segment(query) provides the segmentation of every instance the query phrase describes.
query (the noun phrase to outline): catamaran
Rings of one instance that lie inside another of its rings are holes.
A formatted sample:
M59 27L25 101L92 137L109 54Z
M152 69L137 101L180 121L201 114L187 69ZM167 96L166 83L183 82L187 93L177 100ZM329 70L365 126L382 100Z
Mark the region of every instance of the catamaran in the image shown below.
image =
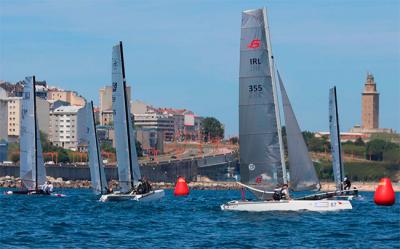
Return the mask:
M342 155L342 151L340 139L339 119L338 112L336 87L332 87L329 92L329 114L330 134L330 138L332 158L332 164L336 189L335 193L333 198L340 199L352 199L358 196L358 189L344 190L343 181L344 183L344 167Z
M37 117L36 98L36 85L35 76L25 77L24 83L22 103L21 118L20 141L20 168L21 190L15 191L9 191L5 194L45 195L50 195L60 197L65 195L59 194L47 193L41 190L41 186L46 183L46 172L43 158Z
M297 211L301 210L318 211L331 211L347 209L352 209L352 205L348 200L308 199L275 198L276 194L275 188L291 183L289 188L293 191L320 190L320 184L294 113L284 87L283 82L278 72L279 81L285 118L290 169L290 180L286 171L280 116L280 111L275 80L274 59L272 53L266 9L245 10L242 15L240 54L239 101L239 130L240 152L240 167L241 185L252 192L259 199L255 201L239 200L231 201L221 206L221 210L234 211Z
M109 194L105 194L101 196L100 201L107 201L131 200L142 201L150 201L160 199L165 195L163 190L152 190L142 194L139 191L142 179L137 156L135 141L135 137L130 115L130 106L128 102L126 90L126 83L123 50L122 41L120 43L114 46L112 52L112 93L113 113L116 149L120 191Z
M98 140L93 108L93 103L92 101L86 105L87 121L87 125L86 129L87 133L88 148L89 160L89 164L91 179L91 183L93 191L97 194L104 194L108 193L107 183L103 163L101 157L100 149L100 145Z

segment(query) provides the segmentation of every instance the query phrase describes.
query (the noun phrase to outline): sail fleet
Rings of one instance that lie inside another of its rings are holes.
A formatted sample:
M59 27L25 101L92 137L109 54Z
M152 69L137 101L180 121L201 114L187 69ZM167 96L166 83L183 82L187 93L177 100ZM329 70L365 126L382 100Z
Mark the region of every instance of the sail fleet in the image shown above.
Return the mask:
M221 210L232 211L297 211L301 210L320 211L331 211L351 209L350 197L358 195L356 191L344 191L343 186L344 169L341 154L336 92L336 88L330 89L329 110L329 117L334 174L337 191L329 194L318 192L321 186L283 82L275 64L272 48L266 7L262 9L247 10L242 13L240 48L239 87L239 130L240 152L240 184L254 194L257 200L253 201L244 200L227 202L221 206ZM113 120L114 121L119 188L116 192L108 188L106 172L102 161L99 141L97 135L92 101L88 102L85 107L87 120L86 131L88 145L89 163L92 187L95 194L100 196L101 202L126 200L145 201L159 200L165 195L163 190L150 190L146 192L138 192L139 186L144 183L141 173L136 150L135 132L130 113L130 107L127 95L125 68L122 41L112 47L111 71ZM39 192L39 187L47 182L36 115L35 86L35 76L25 78L22 107L21 132L21 151L20 176L24 193L29 190ZM276 198L276 189L283 186L288 186L291 192L316 191L318 193L294 198L289 192L285 198ZM286 130L288 165L285 159L285 153L280 111L283 111ZM281 108L278 94L283 105ZM337 197L346 197L339 201Z

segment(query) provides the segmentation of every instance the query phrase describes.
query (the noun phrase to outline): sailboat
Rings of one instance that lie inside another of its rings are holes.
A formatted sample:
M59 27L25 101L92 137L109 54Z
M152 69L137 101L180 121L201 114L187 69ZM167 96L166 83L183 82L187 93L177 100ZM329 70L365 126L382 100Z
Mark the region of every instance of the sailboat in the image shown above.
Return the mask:
M93 103L92 101L86 105L87 121L87 125L86 129L87 133L88 149L89 160L89 164L91 179L91 183L93 191L97 194L106 194L108 191L107 183L100 151L100 145L98 140L93 108Z
M123 50L122 41L120 43L114 46L112 52L112 96L115 137L117 161L120 191L109 194L102 195L100 199L102 201L137 200L135 201L150 201L160 199L165 195L163 190L152 190L144 194L139 194L138 191L142 179L137 156L134 131L130 115L130 106L128 102L126 90L126 83Z
M247 10L242 13L241 41L240 48L239 109L240 172L241 180L240 185L249 190L257 197L257 201L237 200L231 201L221 206L221 210L232 211L297 211L301 210L318 211L332 211L352 208L351 203L346 200L341 201L324 199L313 200L303 199L275 199L276 188L283 185L290 184L291 191L319 190L320 184L296 119L287 95L281 78L278 73L286 127L290 168L290 180L288 176L285 161L280 116L280 111L275 80L274 60L272 54L266 8L263 9Z
M336 87L332 87L329 92L329 113L330 135L331 146L332 160L332 164L336 189L334 196L334 198L339 199L352 199L358 195L358 189L348 190L344 190L343 186L344 176L344 168L342 155L342 151L340 139L339 119L338 112L337 100Z
M46 180L46 172L43 158L37 117L36 98L36 85L35 76L25 77L24 84L22 102L20 138L20 168L21 190L15 191L9 191L5 194L17 194L40 195L50 195L40 189L41 185L45 184ZM50 194L53 196L62 197L62 194Z

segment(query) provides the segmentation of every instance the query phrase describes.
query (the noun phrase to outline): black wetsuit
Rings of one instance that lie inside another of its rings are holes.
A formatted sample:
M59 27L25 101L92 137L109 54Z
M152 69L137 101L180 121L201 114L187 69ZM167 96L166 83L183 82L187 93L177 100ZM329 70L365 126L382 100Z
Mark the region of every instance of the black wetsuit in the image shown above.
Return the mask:
M344 190L350 190L351 184L350 180L348 179L347 178L344 182Z

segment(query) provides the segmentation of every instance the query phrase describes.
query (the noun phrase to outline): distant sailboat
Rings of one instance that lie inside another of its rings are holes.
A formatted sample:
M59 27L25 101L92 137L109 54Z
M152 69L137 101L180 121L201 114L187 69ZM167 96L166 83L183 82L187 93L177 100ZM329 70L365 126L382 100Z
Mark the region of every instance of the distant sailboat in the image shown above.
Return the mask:
M108 190L106 178L102 161L101 157L100 146L98 140L93 108L93 103L92 101L86 105L87 119L87 135L88 145L89 165L91 177L91 182L93 191L97 194L106 194Z
M37 117L36 98L36 87L35 76L25 77L22 100L21 118L20 141L20 170L21 186L22 190L18 191L8 191L7 194L36 194L49 195L39 188L46 183L46 172L43 158ZM60 194L51 194L55 196L64 196Z
M329 92L329 116L330 134L330 138L332 158L332 165L335 183L336 187L336 192L334 196L348 199L352 199L353 197L358 195L358 190L344 190L343 186L344 176L344 168L342 155L342 151L340 139L339 119L337 101L336 87L332 87Z
M266 13L266 9L260 9L244 11L242 17L242 23L240 53L239 110L240 171L241 180L239 184L248 189L257 197L258 201L231 201L221 206L221 210L236 211L296 211L300 210L321 211L330 211L353 208L348 200L340 202L334 200L317 200L279 199L275 198L276 193L275 188L289 183L286 171L283 143L280 120L280 111L275 80L275 72ZM295 191L314 190L319 190L319 181L317 176L299 127L281 79L278 73L286 124L290 169L290 188Z
M112 194L104 195L100 199L101 201L124 200L128 200L147 201L159 199L164 196L164 190L159 190L151 191L144 194L138 194L138 190L140 187L142 178L140 170L137 156L134 132L130 114L130 106L127 98L125 72L123 52L122 42L121 42L113 47L112 56L112 89L113 113L115 136L120 192L116 192Z

